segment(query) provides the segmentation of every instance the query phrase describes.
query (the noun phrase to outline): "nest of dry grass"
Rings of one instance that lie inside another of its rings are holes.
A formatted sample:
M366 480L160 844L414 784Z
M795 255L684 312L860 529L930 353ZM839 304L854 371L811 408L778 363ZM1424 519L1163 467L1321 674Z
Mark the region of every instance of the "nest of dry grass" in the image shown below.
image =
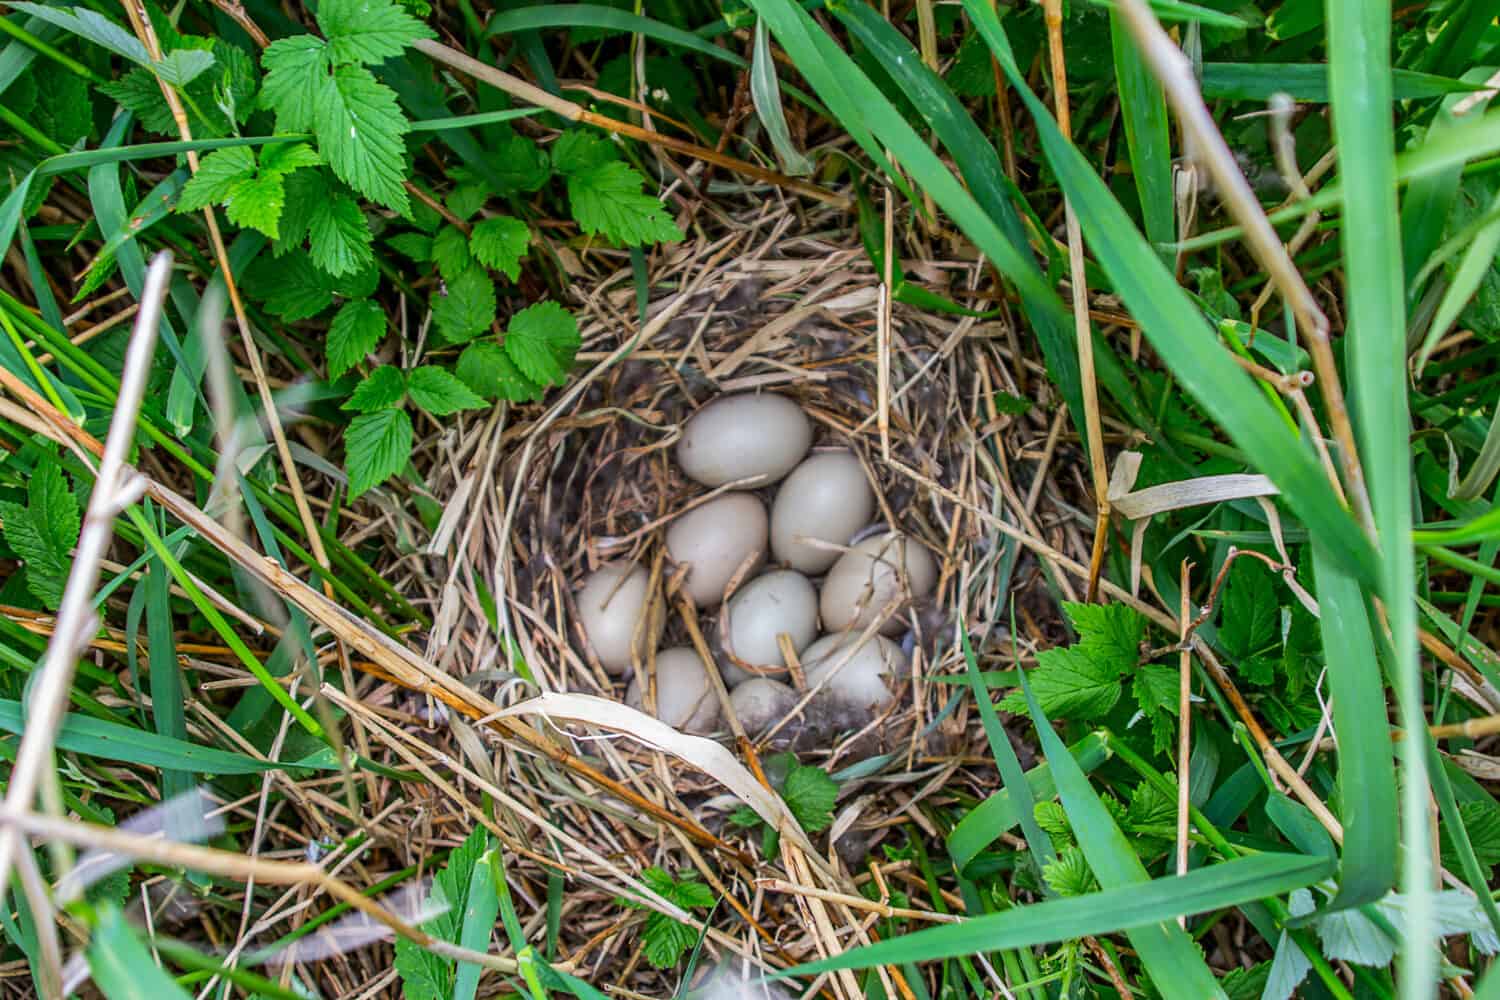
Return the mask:
M845 776L834 827L814 858L789 850L769 864L725 820L740 802L696 762L630 738L552 719L538 727L575 755L655 806L599 796L599 787L530 746L453 716L454 756L515 799L498 804L495 827L520 857L511 874L542 896L548 871L570 880L560 953L590 979L651 996L666 988L640 958L634 911L622 910L613 897L643 866L695 867L726 897L707 940L710 957L736 953L757 965L781 966L866 939L867 905L857 894L864 880L900 883L920 878L904 861L871 866L877 847L913 825L928 837L940 837L927 806L992 791L997 781L970 699L955 697L965 666L953 622L964 622L985 667L1014 665L1016 655L1057 637L1054 595L1075 596L1066 575L1053 575L1052 591L1032 550L1086 557L1089 519L1065 499L1082 485L1039 363L1017 354L1006 318L946 317L889 304L863 250L845 234L800 236L812 223L780 208L761 209L728 225L722 238L676 251L650 275L654 299L640 324L630 269L603 255L578 259L584 372L546 411L514 411L431 435L423 449L430 493L445 512L421 559L405 558L389 570L404 577L409 597L434 609L427 660L505 707L523 702L541 689L622 699L624 679L612 679L588 656L571 598L581 578L603 561L629 559L665 576L661 537L671 518L705 490L682 477L670 455L683 420L720 393L769 388L797 399L816 424L815 444L849 446L865 462L878 491L878 518L918 538L941 559L935 597L917 608L904 641L912 667L892 714L875 725L898 738L874 744L860 731L803 752L803 759ZM960 299L986 279L973 261L926 262L921 269ZM682 607L670 608L663 646L695 640ZM997 393L1034 402L1023 416L997 410ZM757 774L756 748L741 740L740 759ZM1007 625L1013 600L1023 628L1012 644ZM537 817L557 825L539 837Z

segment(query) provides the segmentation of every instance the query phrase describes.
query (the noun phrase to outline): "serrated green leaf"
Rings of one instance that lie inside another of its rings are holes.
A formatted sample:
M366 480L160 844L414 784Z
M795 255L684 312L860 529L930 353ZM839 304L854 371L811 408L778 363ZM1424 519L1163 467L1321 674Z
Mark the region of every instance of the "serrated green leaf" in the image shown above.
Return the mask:
M559 385L564 382L581 343L576 319L557 303L548 301L529 306L512 317L504 341L505 352L527 378L538 385Z
M373 262L372 237L366 217L355 200L341 193L321 198L314 206L308 222L308 236L312 259L322 270L335 277L356 272Z
M325 43L310 33L273 41L262 54L262 64L266 72L259 99L261 106L275 111L278 132L305 132L313 125L319 104L329 87L328 66L329 54Z
M475 259L487 266L503 273L512 281L516 281L520 273L520 260L526 253L530 238L530 228L520 219L509 216L501 216L483 220L474 227L469 238L469 249Z
M405 216L409 213L409 199L402 185L406 175L403 135L408 131L408 123L399 106L394 91L377 81L370 71L360 66L344 65L336 68L331 78L325 78L318 90L312 118L321 152L336 175L364 196Z
M402 372L393 365L382 365L374 370L358 384L348 400L342 405L343 409L366 413L396 407L400 404L406 393L406 381Z
M313 148L305 143L275 143L263 147L259 155L259 170L262 175L271 175L286 176L304 167L321 165L321 159Z
M102 993L113 1000L188 1000L190 995L162 968L136 934L118 908L107 905L100 907L94 929L86 951L89 971Z
M272 174L246 180L237 185L225 200L226 217L237 225L257 230L272 239L277 239L279 231L278 225L285 201L284 182L281 176Z
M77 543L80 527L79 502L69 486L56 459L40 461L28 484L28 503L24 506L10 502L0 503L0 512L5 540L26 565L28 590L49 609L58 607L72 562L72 549Z
M682 240L683 234L658 198L641 193L644 177L624 163L614 160L569 175L567 184L573 215L583 232L590 235L600 234L622 245L633 246Z
M1239 558L1231 567L1225 588L1219 637L1228 651L1237 658L1261 651L1276 641L1280 611L1273 581L1268 571L1255 560Z
M283 260L261 257L251 272L251 290L262 297L267 309L290 323L315 316L332 304L335 290L332 279L317 268L305 254L295 254Z
M413 428L409 415L400 408L389 408L359 415L352 420L345 434L346 464L350 482L350 499L354 499L402 470L410 458L413 440Z
M543 390L524 375L507 356L501 346L492 340L480 340L468 345L461 354L456 367L456 375L479 395L487 399L503 398L512 402L533 401L540 398Z
M335 379L358 364L377 346L387 330L387 321L383 309L375 301L367 299L347 302L336 313L330 326L326 349L330 379Z
M406 390L414 404L434 416L444 416L467 409L477 409L485 407L485 401L458 378L443 368L432 366L421 366L408 372Z
M174 87L183 88L209 69L216 61L213 52L202 49L189 49L185 48L172 51L165 54L162 60L153 63L152 68L163 81Z
M279 257L293 249L300 249L308 233L312 217L318 207L329 195L328 184L323 172L315 169L293 171L284 181L284 208L278 224L279 236L273 248L273 255Z
M198 172L184 185L177 208L181 212L199 211L210 205L217 204L232 196L241 185L255 178L256 168L254 154L249 147L239 146L215 151L200 159Z
M1122 692L1121 667L1084 649L1079 646L1047 650L1038 655L1038 665L1029 679L1036 696L1050 716L1086 721L1103 717L1115 706ZM1018 714L1025 709L1024 695L1016 689L1001 702L1001 708Z
M1147 718L1152 728L1154 749L1158 754L1170 750L1174 741L1177 711L1179 707L1180 677L1177 667L1164 664L1142 664L1136 670L1131 685L1132 693L1140 710Z
M461 219L466 220L482 208L489 198L489 188L482 182L473 182L456 185L445 197L444 202L449 209Z
M417 263L424 263L433 260L433 238L424 234L415 232L404 232L391 237L386 241L391 247Z
M697 939L697 932L689 926L667 915L653 911L647 915L642 936L643 952L648 962L657 969L667 969L675 967L687 951L693 946Z
M463 232L453 225L445 225L433 236L431 244L432 260L437 264L440 275L445 281L454 282L471 264L469 243Z
M336 62L379 63L398 55L412 42L420 38L436 37L429 28L406 12L401 6L388 0L324 0L318 7L316 17L319 26L328 40L329 49Z
M614 146L606 139L589 130L576 128L564 132L551 147L552 165L557 172L567 175L577 174L618 159L618 154Z
M496 300L493 282L482 267L471 266L437 292L429 302L438 332L447 343L462 343L472 339L487 330L495 319Z
M448 1000L448 992L452 979L452 963L430 952L421 946L404 938L398 938L395 943L395 969L402 983L402 995L405 1000Z
M1057 896L1064 898L1082 896L1098 890L1099 886L1081 850L1073 845L1060 851L1054 860L1043 866L1042 873L1048 885Z
M838 784L820 768L798 764L789 771L781 794L792 813L806 832L815 833L827 828L832 822L834 807L838 792Z

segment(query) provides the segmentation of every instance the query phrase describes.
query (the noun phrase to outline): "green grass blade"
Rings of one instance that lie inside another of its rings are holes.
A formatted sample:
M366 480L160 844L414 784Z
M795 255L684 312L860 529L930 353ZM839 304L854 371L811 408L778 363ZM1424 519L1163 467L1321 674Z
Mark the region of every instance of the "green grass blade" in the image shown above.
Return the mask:
M150 560L145 573L147 649L153 721L158 736L187 743L183 684L176 652L169 592L169 575L159 560ZM163 802L192 789L194 781L193 772L177 769L163 770L161 781Z
M995 13L979 0L964 0L964 6L1034 118L1044 152L1073 206L1092 251L1144 333L1181 384L1225 430L1252 462L1278 485L1287 504L1351 572L1366 580L1376 577L1376 558L1368 541L1340 503L1311 450L1283 423L1248 375L1235 365L1205 319L1137 230L1103 182L1073 145L1063 136L1043 104L1030 89Z
M1231 63L1212 62L1204 64L1201 88L1205 98L1265 102L1275 93L1286 93L1298 102L1327 103L1330 95L1327 66L1314 63ZM1477 83L1419 72L1398 70L1393 73L1394 100L1418 100L1477 90Z
M99 908L98 920L87 949L87 957L90 973L102 993L111 1000L189 1000L190 995L165 971L161 968L116 906L104 905Z
M965 629L960 629L960 637L965 659L967 677L976 703L991 752L995 759L1009 801L1013 804L1015 816L1021 827L1034 864L1040 873L1056 856L1050 837L1042 831L1035 817L1031 786L995 709L991 694L979 675L978 664Z
M1500 194L1496 194L1485 214L1494 218L1480 229L1469 241L1457 268L1423 339L1415 361L1416 374L1420 375L1434 349L1457 319L1488 274L1500 247Z
M1335 864L1328 858L1268 853L1237 859L1177 876L1114 888L1077 897L1047 901L910 933L790 970L791 974L808 975L833 970L952 958L986 951L1025 948L1165 924L1178 918L1238 906L1314 884L1332 874Z
M770 48L769 35L763 20L758 20L754 32L753 59L750 76L752 102L784 172L796 176L812 174L814 163L793 144L786 119L774 62Z
M299 761L282 763L261 761L240 753L198 745L108 721L72 714L66 717L57 739L59 749L105 760L168 769L181 769L209 775L250 775L290 766L320 770L331 770L336 767L330 754L323 752ZM0 731L15 734L22 733L24 719L20 702L9 699L0 699Z
M1044 755L1051 766L1068 821L1091 868L1103 889L1140 893L1152 882L1130 843L1048 722L1023 672L1020 680ZM1167 999L1223 997L1223 993L1206 964L1199 946L1175 923L1164 921L1130 929L1126 933L1158 991Z
M1462 173L1462 165L1456 164L1411 183L1401 204L1404 269L1408 281L1407 298L1409 303L1415 302L1422 292L1423 281L1415 277L1428 269L1430 257L1442 242L1449 217L1457 195ZM1443 102L1428 131L1428 137L1458 128L1459 122L1453 114L1454 107L1464 95L1450 95ZM1482 84L1489 74L1487 69L1475 68L1463 76L1466 84ZM1488 98L1480 101L1470 114L1482 112L1488 104Z
M485 35L492 36L551 28L585 27L643 36L666 44L678 46L743 69L750 65L737 54L711 43L701 36L625 10L594 4L546 4L499 11L489 20Z
M1390 889L1396 876L1391 861L1398 851L1397 795L1384 680L1377 660L1365 598L1358 584L1325 554L1315 541L1313 547L1322 640L1333 703L1334 732L1337 740L1344 840L1338 895L1332 906L1338 908L1376 901Z
M1427 727L1416 638L1414 557L1410 537L1412 521L1410 425L1406 378L1405 313L1391 101L1390 54L1392 24L1389 5L1375 0L1329 0L1326 4L1333 131L1339 154L1345 238L1342 243L1347 299L1346 357L1356 429L1382 555L1379 581L1395 652L1392 677L1397 690L1403 728L1417 733ZM1406 740L1400 748L1402 764L1402 890L1407 897L1400 985L1403 997L1415 998L1432 994L1436 973L1433 931L1431 835L1428 823L1429 782L1421 740Z
M492 848L482 856L474 868L461 920L460 945L473 951L484 953L488 952L500 907L500 898L497 892L496 870L490 859L497 849ZM482 967L469 962L458 962L456 970L453 1000L474 1000L478 988Z
M1111 12L1111 39L1122 121L1131 168L1140 204L1146 238L1162 249L1176 240L1170 128L1163 92L1144 62L1117 14ZM1170 250L1161 249L1162 255L1170 255Z
M999 790L970 810L955 826L946 839L947 848L956 870L961 873L975 857L989 845L1020 822L1022 809L1006 787ZM1108 741L1100 733L1091 733L1068 749L1083 773L1090 773L1110 758ZM1057 792L1049 764L1042 762L1024 773L1032 802L1054 798Z

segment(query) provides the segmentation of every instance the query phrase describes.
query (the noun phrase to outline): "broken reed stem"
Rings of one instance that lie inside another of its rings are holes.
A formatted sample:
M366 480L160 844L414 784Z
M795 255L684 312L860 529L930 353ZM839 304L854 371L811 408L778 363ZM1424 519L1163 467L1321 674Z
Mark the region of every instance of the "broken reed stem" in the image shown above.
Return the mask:
M1181 626L1179 637L1184 646L1179 656L1179 704L1177 833L1177 875L1184 875L1188 872L1189 833L1191 729L1191 652L1187 644L1191 599L1190 592L1192 563L1185 559L1181 562L1180 577L1180 604L1179 619ZM1179 926L1186 928L1186 916L1179 916Z
M145 392L172 265L172 253L164 250L153 259L147 272L138 313L127 352L111 424L83 520L76 552L56 618L56 625L29 703L26 723L4 802L6 810L29 810L47 766L51 763L55 737L62 723L77 661L96 630L97 618L91 605L101 562L112 539L114 517L141 494L142 479L125 463L134 440L137 417ZM17 842L15 828L0 829L0 899L4 899Z
M795 883L780 878L761 878L756 880L756 885L774 892L792 894L836 903L851 908L875 913L885 918L910 919L938 923L961 923L964 918L951 914L892 906L885 902Z
M411 46L435 61L469 75L525 102L556 114L568 121L586 124L649 144L678 152L763 182L771 184L845 210L852 206L849 199L813 184L772 171L687 141L674 138L592 112L446 45L431 39L417 39Z
M1110 524L1109 476L1104 451L1088 302L1088 291L1080 225L1069 199L1064 197L1066 232L1070 265L1070 287L1083 398L1085 425L1096 509L1096 521L1088 573L1085 600L1091 603L1096 601ZM1066 66L1063 44L1061 0L1045 0L1044 8L1053 78L1054 100L1059 128L1071 142L1071 125Z
M1185 133L1192 138L1228 212L1241 227L1248 247L1291 306L1312 357L1342 464L1345 483L1357 519L1373 538L1373 520L1361 465L1329 338L1329 322L1275 231L1203 101L1190 62L1164 30L1144 0L1119 0L1118 10L1141 53L1160 83Z

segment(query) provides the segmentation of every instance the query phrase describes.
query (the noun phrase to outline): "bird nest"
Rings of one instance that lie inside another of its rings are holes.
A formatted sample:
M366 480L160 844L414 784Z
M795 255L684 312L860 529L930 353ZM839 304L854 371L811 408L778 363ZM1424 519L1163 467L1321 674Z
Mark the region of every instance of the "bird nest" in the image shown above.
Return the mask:
M765 209L718 240L680 249L654 268L643 317L632 271L619 257L589 256L575 262L591 287L579 310L584 339L578 375L544 408L515 409L433 435L421 447L431 495L445 511L426 551L446 555L420 572L435 610L426 659L514 712L618 785L608 796L530 748L505 739L499 752L459 719L463 754L528 797L537 813L562 815L581 844L603 843L645 868L681 845L730 900L708 944L778 966L853 944L861 937L858 882L870 878L865 861L903 808L961 786L980 796L996 785L992 766L966 770L985 740L969 699L959 696L966 666L955 623L963 623L982 661L1001 656L1014 665L1007 623L1017 593L1024 613L1048 603L1036 564L1017 538L1051 539L1040 548L1083 546L1067 514L1038 527L1056 492L1012 483L1007 455L1017 448L1053 466L1061 423L1047 413L1049 389L1036 363L1017 354L1003 320L915 311L889 302L863 250L844 239L787 238L791 213ZM802 758L842 780L828 849L785 850L773 871L727 818L752 793L734 783L748 773L764 782L759 756L768 748L727 718L716 740L672 740L617 707L630 676L612 677L594 660L580 624L574 596L584 576L605 562L626 561L648 569L667 597L663 647L712 643L711 612L695 618L662 547L671 520L709 490L684 478L672 455L685 420L723 394L767 390L795 399L814 424L814 444L848 447L859 457L877 494L876 520L922 542L940 566L933 594L910 609L900 641L910 659L893 707L868 725L796 747ZM564 952L595 968L628 959L624 972L645 973L616 924L609 919L581 923ZM983 279L978 263L926 264L926 276L959 298ZM1004 402L1031 397L1034 411L1021 418ZM571 870L599 872L596 862L570 854ZM769 875L790 897L763 898ZM807 931L801 944L774 929L789 926ZM838 904L798 895L809 888ZM555 861L571 852L554 842ZM622 802L618 787L640 793Z

